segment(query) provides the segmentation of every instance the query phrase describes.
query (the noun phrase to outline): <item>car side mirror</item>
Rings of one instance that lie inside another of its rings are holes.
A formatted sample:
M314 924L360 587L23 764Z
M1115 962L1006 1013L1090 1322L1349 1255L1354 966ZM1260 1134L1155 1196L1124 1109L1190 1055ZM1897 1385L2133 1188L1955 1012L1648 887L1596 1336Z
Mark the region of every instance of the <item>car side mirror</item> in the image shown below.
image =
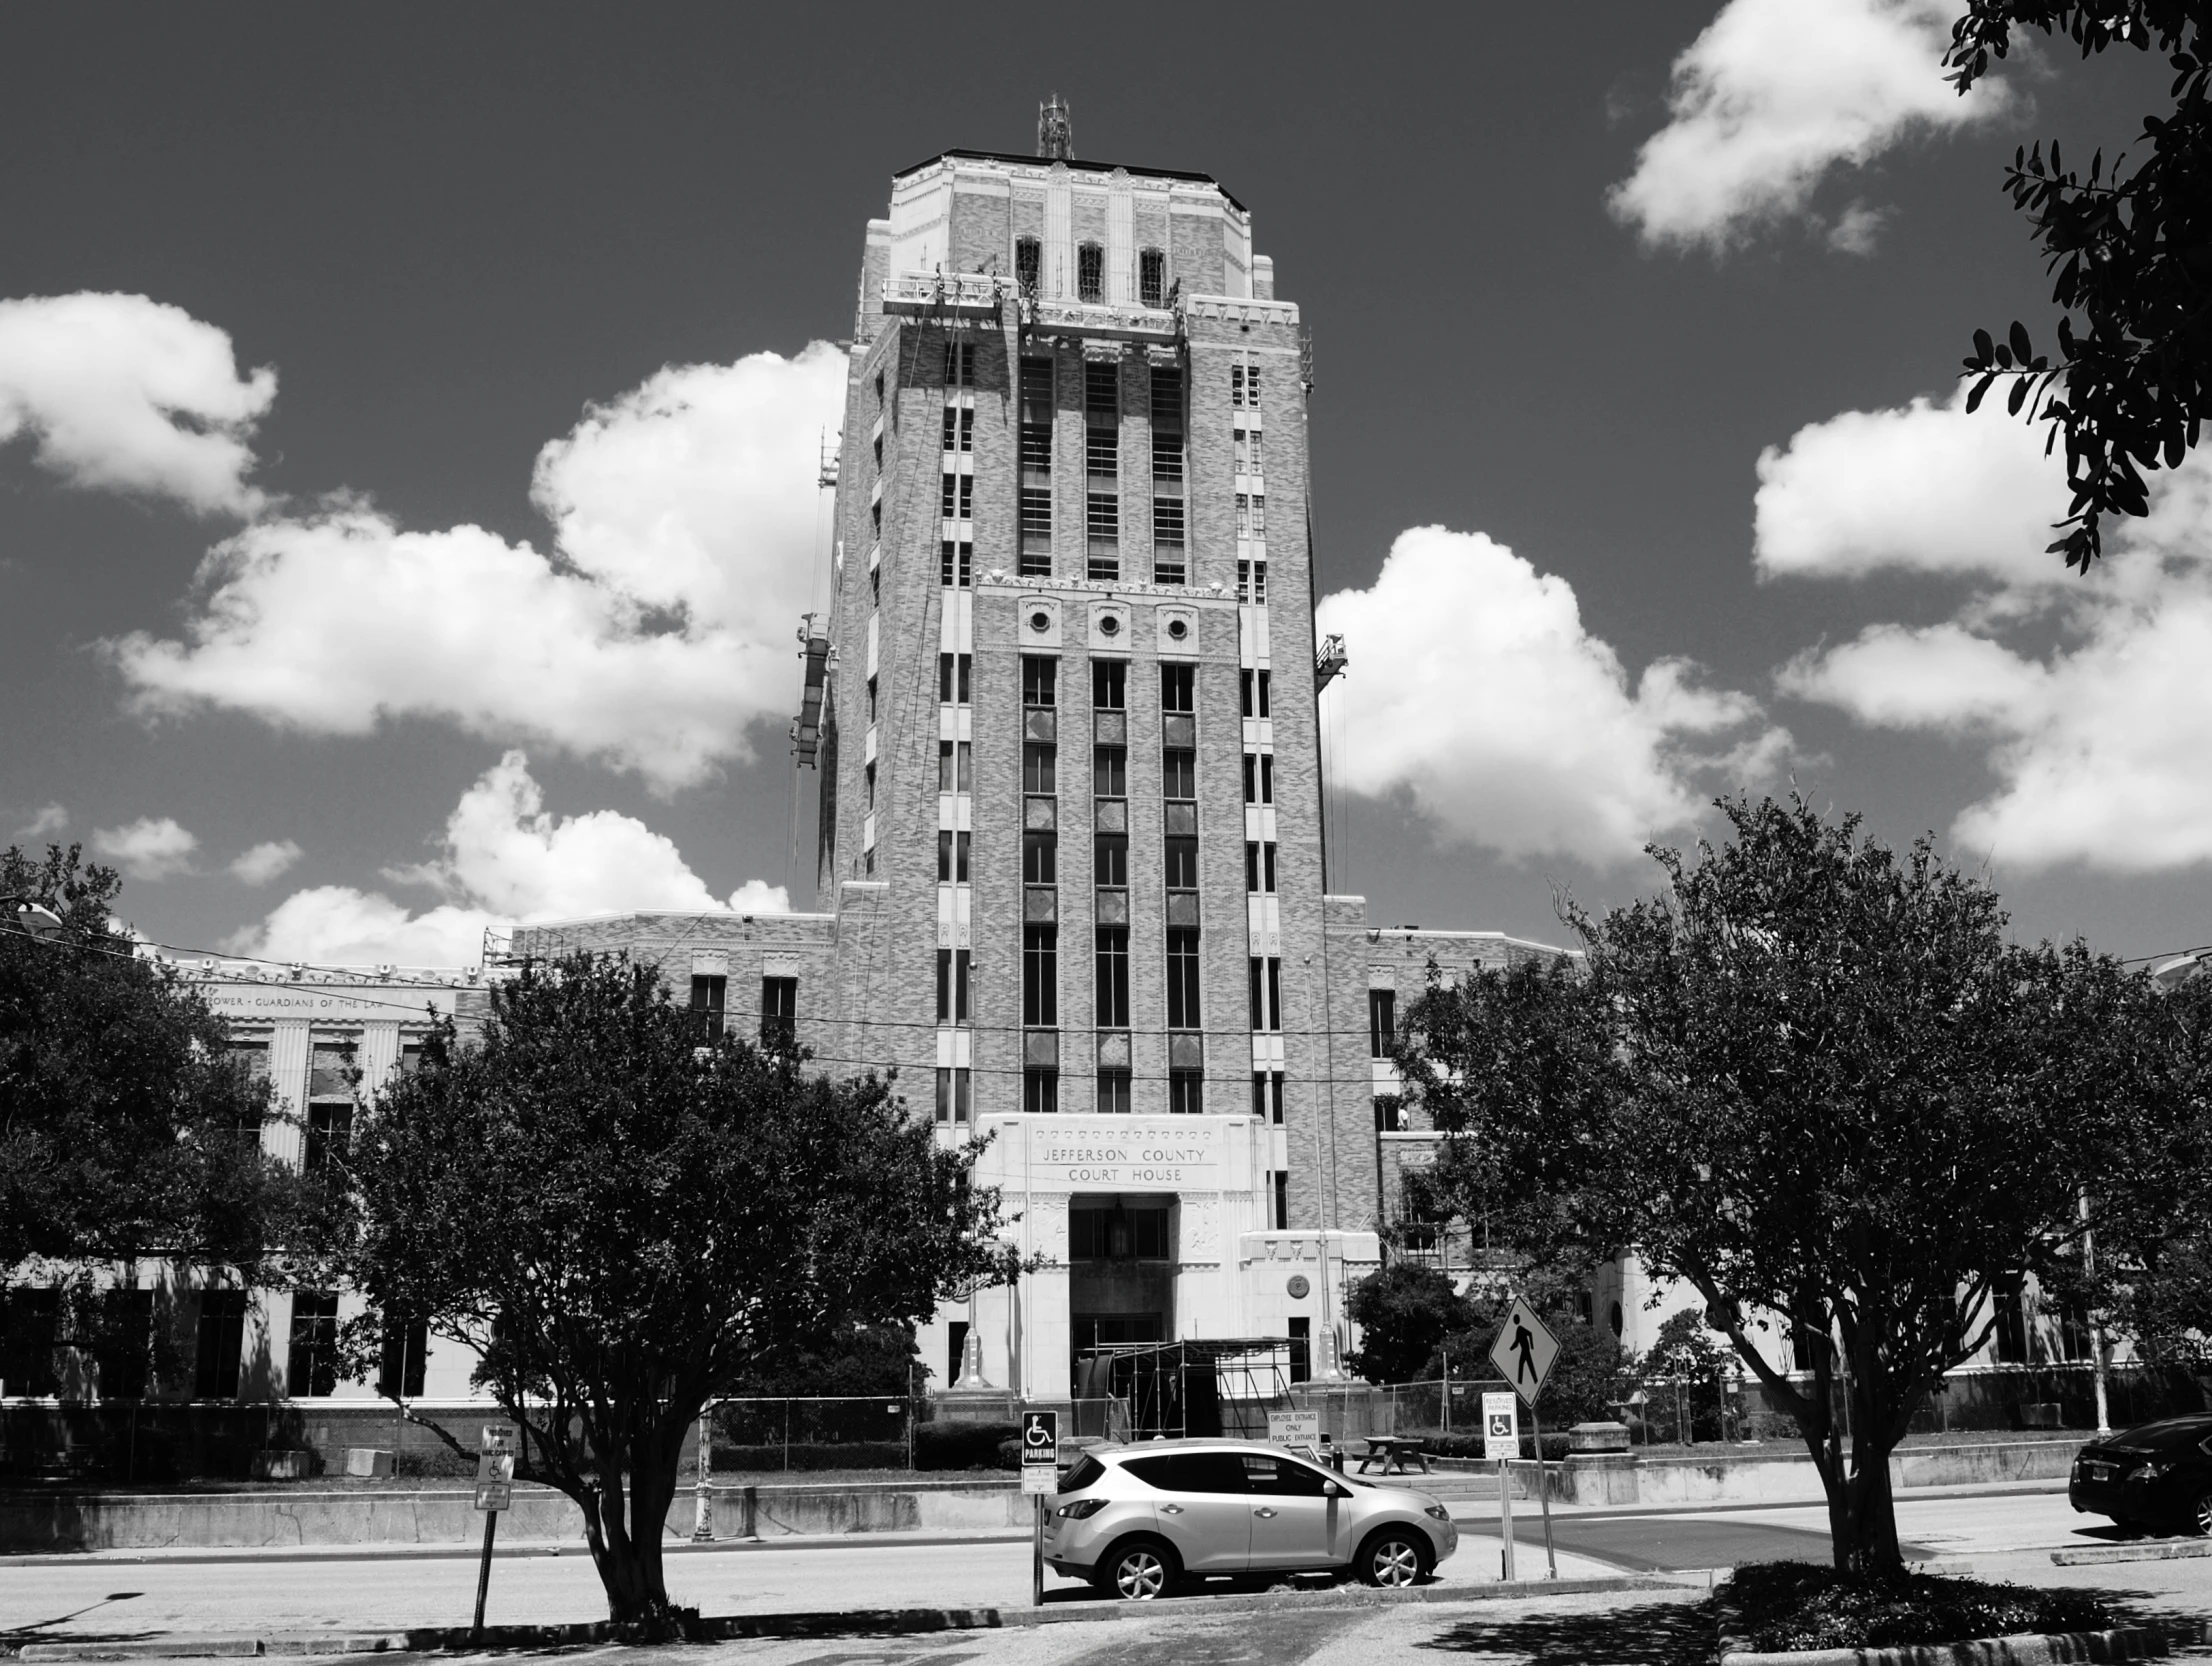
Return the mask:
M1350 1496L1349 1489L1335 1482L1325 1482L1323 1492L1324 1496L1334 1499L1346 1498Z

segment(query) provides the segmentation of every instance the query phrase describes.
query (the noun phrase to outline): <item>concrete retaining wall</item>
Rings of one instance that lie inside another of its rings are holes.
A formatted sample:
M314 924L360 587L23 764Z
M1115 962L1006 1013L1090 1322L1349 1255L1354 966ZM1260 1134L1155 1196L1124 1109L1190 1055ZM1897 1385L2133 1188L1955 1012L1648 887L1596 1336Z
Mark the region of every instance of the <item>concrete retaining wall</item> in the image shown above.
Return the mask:
M1551 1469L1553 1498L1584 1505L1660 1504L1818 1499L1824 1496L1816 1467L1803 1449L1752 1452L1737 1448L1712 1456L1575 1455ZM2081 1438L1901 1449L1889 1459L1892 1489L2066 1478Z
M255 1492L180 1494L0 1494L0 1555L71 1551L372 1544L476 1543L483 1529L469 1489L304 1489ZM978 1479L827 1486L714 1487L715 1530L719 1538L925 1530L968 1533L1028 1525L1028 1508L1014 1480ZM518 1487L500 1530L502 1541L583 1542L582 1514L565 1496L544 1488ZM695 1516L694 1492L687 1486L673 1500L666 1529L669 1537L690 1538Z

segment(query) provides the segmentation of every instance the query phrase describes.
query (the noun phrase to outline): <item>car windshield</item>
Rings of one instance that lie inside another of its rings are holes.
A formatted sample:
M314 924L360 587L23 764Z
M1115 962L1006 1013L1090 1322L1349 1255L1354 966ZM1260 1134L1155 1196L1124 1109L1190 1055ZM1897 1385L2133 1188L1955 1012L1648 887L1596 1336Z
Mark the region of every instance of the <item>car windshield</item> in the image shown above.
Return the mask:
M2193 1444L2208 1434L2212 1434L2212 1419L2198 1416L2162 1420L2138 1426L2109 1438L2109 1443L2116 1446L2158 1448Z

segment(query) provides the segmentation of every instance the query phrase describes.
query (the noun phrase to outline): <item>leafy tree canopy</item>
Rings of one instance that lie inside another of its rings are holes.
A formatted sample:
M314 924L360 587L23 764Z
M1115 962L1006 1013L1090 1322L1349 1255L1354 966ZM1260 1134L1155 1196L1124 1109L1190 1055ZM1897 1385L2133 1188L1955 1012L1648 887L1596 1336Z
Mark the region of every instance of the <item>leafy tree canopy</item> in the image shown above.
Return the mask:
M2087 59L2116 44L2166 54L2172 71L2171 110L2146 116L2137 152L2107 160L2099 150L2086 171L2064 168L2058 143L2019 151L2005 185L2044 251L2060 309L2057 361L2035 354L2027 330L2016 321L2001 341L1980 330L1964 369L1978 378L1968 398L1972 410L1999 379L2010 380L2009 412L2048 422L2064 438L2072 503L2051 550L2084 571L2101 553L2101 517L2149 512L2143 471L2177 467L2197 440L2212 397L2212 112L2207 0L1972 0L1955 25L1945 60L1962 94L2008 52L2016 29L2069 38Z
M956 1288L1011 1275L995 1191L969 1184L979 1145L947 1150L881 1079L827 1080L789 1052L764 1053L732 1032L708 1048L649 968L579 955L494 987L481 1041L464 1046L449 1022L430 1035L419 1070L386 1086L358 1122L350 1164L354 1206L335 1269L370 1296L378 1315L410 1316L483 1354L475 1378L522 1430L517 1478L546 1482L577 1501L614 1620L677 1625L662 1578L661 1543L686 1431L713 1396L740 1391L762 1369L841 1344L857 1327L910 1324ZM371 1369L380 1339L374 1317L351 1326L346 1341L356 1371Z
M60 933L39 939L20 929L0 928L0 1290L13 1278L71 1285L89 1278L92 1264L158 1256L236 1269L253 1283L281 1283L276 1251L293 1229L304 1194L296 1178L260 1150L268 1087L225 1056L225 1026L172 970L140 956L111 918L120 883L113 869L83 864L75 846L34 857L12 847L0 856L0 895L35 898L62 918Z
M1473 1312L1444 1273L1429 1267L1397 1259L1355 1285L1346 1295L1346 1315L1363 1330L1362 1349L1347 1354L1347 1363L1356 1373L1376 1383L1408 1382L1434 1372L1438 1347L1445 1337L1469 1324Z
M1589 951L1587 970L1532 964L1430 987L1409 1013L1400 1048L1406 1080L1452 1137L1482 1147L1497 1196L1553 1195L1589 1242L1635 1246L1658 1274L1687 1280L1707 1302L1707 1317L1798 1423L1825 1483L1838 1566L1872 1572L1900 1567L1886 1461L1922 1391L1983 1344L1995 1283L2062 1261L2080 1234L2079 1189L2116 1162L2122 1128L2144 1115L2140 1043L2152 993L2146 981L2079 947L2008 945L1996 894L1919 843L1902 857L1796 800L1723 803L1734 838L1693 854L1653 847L1669 890L1597 918L1569 909ZM1837 1338L1849 1370L1851 1453L1830 1414L1832 1360L1818 1348L1809 1390L1767 1363L1761 1332Z

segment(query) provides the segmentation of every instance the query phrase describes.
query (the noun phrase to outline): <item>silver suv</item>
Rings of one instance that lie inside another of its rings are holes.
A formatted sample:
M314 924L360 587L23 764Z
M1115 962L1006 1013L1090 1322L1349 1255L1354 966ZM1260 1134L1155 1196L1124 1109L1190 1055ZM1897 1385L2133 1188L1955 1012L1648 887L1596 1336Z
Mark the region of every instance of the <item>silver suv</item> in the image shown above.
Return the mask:
M1263 1571L1350 1571L1372 1586L1408 1586L1425 1578L1457 1548L1458 1534L1444 1507L1428 1494L1339 1476L1264 1443L1228 1440L1175 1440L1094 1449L1069 1469L1047 1511L1045 1559L1060 1574L1087 1579L1108 1596L1137 1601L1161 1597L1187 1576L1235 1575Z

